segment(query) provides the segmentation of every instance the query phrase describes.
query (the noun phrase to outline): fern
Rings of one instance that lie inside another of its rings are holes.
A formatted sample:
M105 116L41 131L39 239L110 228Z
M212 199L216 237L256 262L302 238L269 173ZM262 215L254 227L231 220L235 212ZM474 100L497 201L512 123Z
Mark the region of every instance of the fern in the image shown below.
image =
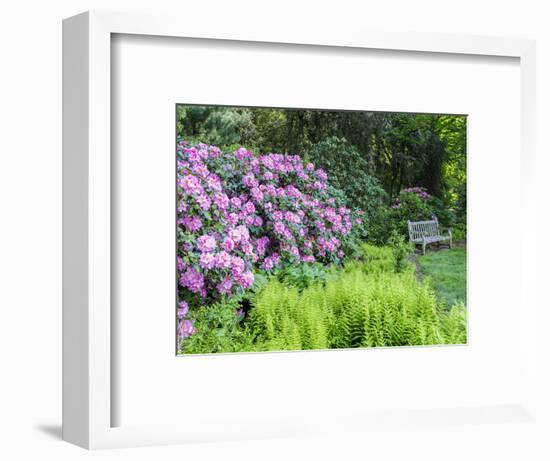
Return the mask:
M349 267L338 276L327 279L324 284L313 285L300 292L295 288L286 286L273 278L256 298L256 305L251 309L249 325L255 336L255 342L259 350L287 350L394 346L463 343L466 337L464 306L456 306L448 313L440 312L433 291L428 282L418 282L411 272L400 273L384 272L367 274L362 269Z
M467 325L466 308L463 303L458 303L453 305L449 312L442 314L442 325L446 344L467 344Z

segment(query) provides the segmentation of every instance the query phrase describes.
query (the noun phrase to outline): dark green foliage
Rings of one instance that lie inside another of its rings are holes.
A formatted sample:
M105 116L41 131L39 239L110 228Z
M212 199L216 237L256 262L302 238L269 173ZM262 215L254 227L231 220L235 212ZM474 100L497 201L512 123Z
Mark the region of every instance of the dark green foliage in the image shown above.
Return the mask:
M435 215L435 211L430 201L420 198L417 194L413 193L404 192L399 195L399 206L391 209L390 219L394 224L394 229L398 230L403 236L408 236L408 221L418 221L431 220Z
M397 227L394 217L393 209L387 206L378 208L374 213L371 213L370 217L365 222L365 228L366 240L370 243L377 245L384 245L388 243L388 239Z
M371 205L376 203L379 188L393 200L403 188L420 185L442 201L446 208L455 209L459 216L465 215L466 205L466 117L450 115L309 110L199 106L181 106L177 107L177 122L178 134L189 140L195 140L223 146L229 146L238 143L258 152L271 152L296 153L322 162L325 155L328 162L336 161L344 179L338 181L339 187L347 186L347 194L353 205L366 200L365 211L371 213ZM327 164L326 168L334 175L334 169ZM359 194L366 191L365 197Z
M279 281L288 286L293 286L301 290L306 288L315 283L322 283L328 278L329 271L326 267L319 263L313 263L305 264L306 263L295 266L289 266L277 273Z
M455 192L456 198L455 202L456 210L455 212L458 220L465 223L467 216L467 209L466 186L466 182L464 181L458 185Z
M402 191L392 206L379 213L376 218L371 220L367 225L366 232L368 241L380 245L390 244L390 237L396 233L396 232L408 240L408 221L420 221L431 220L437 218L442 229L454 226L455 218L453 213L444 207L443 202L436 197L430 196L423 198L416 193L412 192Z
M452 226L452 233L453 241L457 242L466 240L467 236L467 231L466 224L461 222L457 223Z
M344 193L348 206L363 209L367 214L367 218L386 202L387 196L379 181L369 174L369 164L361 155L357 149L344 138L330 137L314 145L309 152L309 158L316 166L324 169L329 176L331 184Z
M240 144L244 139L249 138L255 129L252 120L253 115L251 110L246 108L233 108L209 106L187 106L179 105L177 109L177 118L178 134L185 133L187 141L198 140L196 141L220 146L230 146L236 144Z

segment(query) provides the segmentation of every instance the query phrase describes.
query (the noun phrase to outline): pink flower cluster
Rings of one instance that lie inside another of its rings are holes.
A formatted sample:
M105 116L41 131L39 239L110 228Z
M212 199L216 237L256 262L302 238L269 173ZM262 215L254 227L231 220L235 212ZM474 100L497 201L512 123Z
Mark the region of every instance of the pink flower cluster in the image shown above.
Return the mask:
M424 188L420 187L412 187L401 190L400 195L406 193L413 194L419 197L420 199L425 200L429 199L431 196ZM401 206L401 201L399 197L397 197L394 202L391 206L391 208L396 209L400 208Z
M424 200L425 200L431 197L429 193L427 193L425 188L420 187L412 187L401 190L401 193L412 193L416 195L420 198Z
M326 264L338 263L344 255L343 243L354 226L361 223L361 218L354 217L330 187L326 173L311 163L305 164L299 155L267 154L258 156L243 148L231 153L221 152L219 148L203 144L188 145L182 140L177 147L178 276L180 288L180 299L197 297L200 302L241 293L254 284L254 270L271 271L289 264L299 264L319 261Z
M179 339L184 339L188 337L196 332L196 330L191 321L191 320L184 318L188 315L189 307L188 303L184 301L180 301L178 305L177 314L177 321L178 319L177 327L177 335Z

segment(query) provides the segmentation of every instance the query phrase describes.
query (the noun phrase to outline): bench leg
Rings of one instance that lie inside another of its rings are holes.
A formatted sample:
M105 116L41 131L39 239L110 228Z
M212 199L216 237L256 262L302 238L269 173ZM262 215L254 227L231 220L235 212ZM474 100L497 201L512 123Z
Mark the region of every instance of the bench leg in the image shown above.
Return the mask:
M422 243L422 247L423 255L427 254L426 253L426 242L424 242Z

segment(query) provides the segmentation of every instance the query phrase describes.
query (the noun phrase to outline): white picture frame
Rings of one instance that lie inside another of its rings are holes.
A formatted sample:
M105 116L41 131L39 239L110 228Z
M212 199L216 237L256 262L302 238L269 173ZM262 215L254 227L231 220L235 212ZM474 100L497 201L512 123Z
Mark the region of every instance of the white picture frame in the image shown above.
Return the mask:
M120 13L88 12L65 20L63 24L63 439L86 448L107 448L274 436L289 434L323 433L331 428L322 424L313 426L297 419L262 426L255 432L226 427L203 433L188 434L176 425L154 425L111 427L112 415L111 407L113 362L111 352L111 186L111 59L112 34L193 38L307 45L312 47L359 48L399 51L512 57L520 60L521 84L521 166L522 170L521 201L518 218L533 223L537 212L533 177L536 167L534 122L535 90L535 43L530 40L404 32L362 31L316 31L311 28L288 31L278 28L252 27L245 31L233 30L229 24L224 28L154 16ZM442 410L438 413L386 413L389 420L393 414L401 427L442 418L459 420L463 423L482 420L491 421L523 419L537 407L535 393L528 393L521 404L489 410L478 407L458 410ZM523 267L532 269L522 278L521 303L527 320L521 326L528 332L535 331L536 289L536 227L523 226L520 241ZM533 334L531 340L522 345L529 371L529 381L535 386L535 360L536 342ZM362 417L363 423L357 429L368 430L381 416ZM359 418L349 417L337 422L341 427L353 427Z

